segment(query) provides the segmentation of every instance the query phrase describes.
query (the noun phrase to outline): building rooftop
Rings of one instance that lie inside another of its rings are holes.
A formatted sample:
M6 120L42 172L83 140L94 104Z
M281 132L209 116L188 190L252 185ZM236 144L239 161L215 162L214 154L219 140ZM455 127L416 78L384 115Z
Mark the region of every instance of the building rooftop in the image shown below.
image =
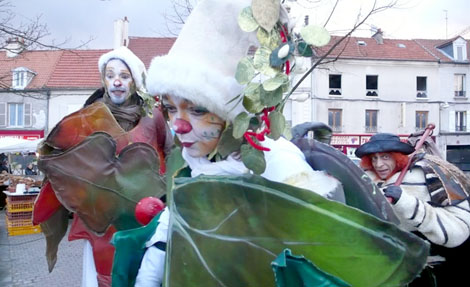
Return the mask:
M343 59L379 60L412 61L437 61L437 59L414 40L388 39L382 39L383 44L379 44L374 38L356 37L351 37L344 40L337 46L329 56L330 57L335 57L339 55ZM315 49L320 56L327 51L338 41L343 37L339 36L332 36L329 44L323 47Z
M98 67L98 61L100 56L110 51L111 50L67 50L62 52L61 56L47 84L48 87L53 88L99 88L101 85L101 80Z
M1 50L0 55L0 89L9 89L12 85L12 70L22 67L27 69L36 74L27 87L29 89L40 89L46 86L63 52L58 50L50 50L48 51L30 51L24 52L14 57L7 57L6 52Z
M166 55L169 51L173 45L177 38L161 38L139 37L129 37L129 43L128 48L134 52L144 63L148 70L150 63L152 59L156 56Z

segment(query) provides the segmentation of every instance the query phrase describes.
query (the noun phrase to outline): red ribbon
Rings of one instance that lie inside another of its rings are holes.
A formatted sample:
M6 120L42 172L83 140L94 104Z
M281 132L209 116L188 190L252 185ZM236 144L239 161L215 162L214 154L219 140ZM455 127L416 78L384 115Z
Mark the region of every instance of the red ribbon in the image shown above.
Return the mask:
M287 31L286 33L285 28L286 27L282 26L282 30L280 32L281 39L283 43L286 43L287 41L287 36L286 38ZM286 72L285 70L286 75L289 75L290 73L290 63L288 59L286 62Z
M263 111L263 115L261 116L261 120L265 123L266 127L259 133L254 132L250 131L246 131L244 134L245 139L247 140L249 144L255 148L255 149L263 151L270 151L270 149L266 147L264 147L256 143L252 138L252 137L256 137L257 140L261 142L265 140L265 134L269 134L270 132L270 121L268 116L270 111L271 112L272 111L276 108L273 106L274 107L265 108Z

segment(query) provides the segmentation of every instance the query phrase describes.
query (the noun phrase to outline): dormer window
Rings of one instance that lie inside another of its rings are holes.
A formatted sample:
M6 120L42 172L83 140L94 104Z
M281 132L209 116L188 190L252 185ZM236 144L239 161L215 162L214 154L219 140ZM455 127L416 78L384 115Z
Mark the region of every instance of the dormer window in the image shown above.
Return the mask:
M36 74L37 73L35 73L28 69L23 67L15 68L12 72L12 88L15 89L25 89L26 87L31 81Z
M461 62L468 61L467 48L467 41L461 37L459 36L454 40L450 42L445 43L442 45L437 47L439 50L447 56L454 61L459 62Z

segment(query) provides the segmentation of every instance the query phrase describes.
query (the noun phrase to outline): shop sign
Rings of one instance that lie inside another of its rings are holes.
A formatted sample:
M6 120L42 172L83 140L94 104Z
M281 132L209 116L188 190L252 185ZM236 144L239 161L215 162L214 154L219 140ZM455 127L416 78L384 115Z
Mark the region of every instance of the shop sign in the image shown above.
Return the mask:
M42 130L28 130L24 131L18 130L0 130L0 139L3 138L11 138L29 140L34 140L39 139L44 137L44 131Z
M332 135L331 145L358 145L359 143L359 136L350 136L334 135L333 137Z
M371 137L372 136L361 136L361 142L360 140L361 144L360 142L361 145L369 141ZM408 136L399 136L400 140L401 141L406 143L408 138Z

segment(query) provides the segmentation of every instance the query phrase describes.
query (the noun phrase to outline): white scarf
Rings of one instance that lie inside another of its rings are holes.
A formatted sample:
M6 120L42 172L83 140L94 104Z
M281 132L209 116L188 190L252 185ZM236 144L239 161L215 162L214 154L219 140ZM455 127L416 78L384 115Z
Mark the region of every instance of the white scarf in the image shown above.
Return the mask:
M188 154L185 148L182 149L182 155L185 160L188 164L191 169L191 177L195 177L202 174L207 175L240 175L248 172L248 170L245 166L241 161L234 158L230 155L227 159L222 161L214 162L209 161L206 157L193 157Z

